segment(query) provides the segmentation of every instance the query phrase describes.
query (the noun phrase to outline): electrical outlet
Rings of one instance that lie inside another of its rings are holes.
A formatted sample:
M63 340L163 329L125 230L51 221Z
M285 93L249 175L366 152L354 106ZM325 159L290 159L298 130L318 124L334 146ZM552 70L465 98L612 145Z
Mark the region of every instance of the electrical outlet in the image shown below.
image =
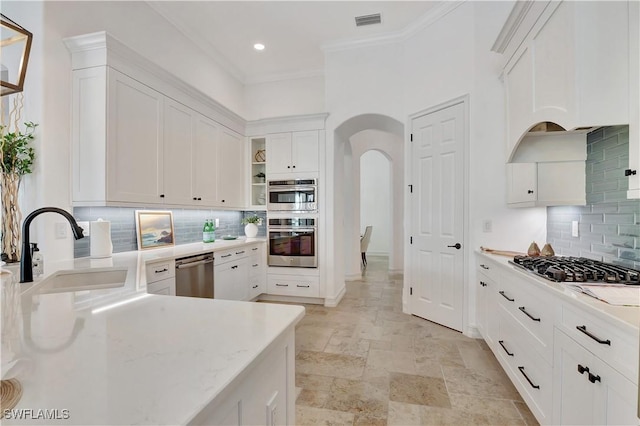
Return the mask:
M572 237L579 237L579 222L574 220L572 223L571 233Z
M55 239L66 239L67 237L67 227L70 226L66 223L60 222L56 223L55 224Z
M491 233L492 231L492 221L490 220L483 220L482 225L483 232L487 233Z
M90 236L90 222L86 221L80 221L76 223L83 229L83 235L86 237Z
M219 228L219 218L216 218L215 221L215 227L216 229Z

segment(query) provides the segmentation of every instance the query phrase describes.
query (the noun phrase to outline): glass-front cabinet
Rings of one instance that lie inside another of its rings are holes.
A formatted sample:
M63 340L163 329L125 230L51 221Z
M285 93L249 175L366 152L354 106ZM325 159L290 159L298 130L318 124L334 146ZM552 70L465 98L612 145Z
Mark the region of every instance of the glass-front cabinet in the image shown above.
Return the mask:
M258 137L250 137L251 175L250 180L251 184L250 197L251 208L257 210L262 210L266 209L266 201L267 194L266 187L266 163L267 159L266 144L266 137L262 136Z

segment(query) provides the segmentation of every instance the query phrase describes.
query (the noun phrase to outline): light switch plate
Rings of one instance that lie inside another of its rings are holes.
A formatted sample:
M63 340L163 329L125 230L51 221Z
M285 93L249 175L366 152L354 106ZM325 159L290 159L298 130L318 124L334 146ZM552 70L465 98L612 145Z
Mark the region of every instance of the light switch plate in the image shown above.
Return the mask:
M56 223L55 224L55 239L63 239L67 238L67 227L70 226L66 223L60 222Z
M488 233L492 232L492 221L490 220L483 220L482 224L483 232Z
M574 220L572 223L571 233L572 237L579 237L579 222Z
M216 218L215 221L215 227L216 229L219 228L219 218Z

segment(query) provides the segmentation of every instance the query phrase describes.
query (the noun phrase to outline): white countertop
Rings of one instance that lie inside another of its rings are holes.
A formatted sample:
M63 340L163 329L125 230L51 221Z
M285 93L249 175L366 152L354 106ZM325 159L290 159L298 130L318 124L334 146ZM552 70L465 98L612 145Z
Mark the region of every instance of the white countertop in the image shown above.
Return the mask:
M17 315L16 326L3 335L3 368L7 368L7 357L18 357L17 376L23 386L23 396L15 409L43 409L68 411L69 419L56 421L47 419L25 421L30 424L186 424L218 395L285 331L291 330L304 315L304 308L300 306L152 295L146 293L146 284L140 280L140 272L147 262L233 247L264 240L245 239L209 244L199 243L149 251L114 254L110 259L95 260L84 258L45 266L46 276L63 269L120 267L128 269L127 280L121 288L76 292L46 293L47 282L40 280L32 285L16 284L23 293L18 299L23 315ZM10 310L6 305L9 299L3 293L3 321ZM15 420L3 419L4 424L21 423Z
M640 307L616 306L611 305L570 288L566 284L554 282L537 276L509 263L512 258L508 257L490 254L478 251L477 254L491 260L502 267L507 269L511 272L515 273L529 281L533 285L545 289L563 300L584 308L615 326L637 334L640 327Z

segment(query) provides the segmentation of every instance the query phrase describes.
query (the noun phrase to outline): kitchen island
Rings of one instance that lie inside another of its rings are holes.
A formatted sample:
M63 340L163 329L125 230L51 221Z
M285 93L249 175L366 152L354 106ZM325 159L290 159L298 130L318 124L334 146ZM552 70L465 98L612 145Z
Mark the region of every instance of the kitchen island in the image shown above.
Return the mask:
M295 424L294 343L295 324L304 316L304 307L297 306L154 295L146 293L146 285L140 272L148 261L167 254L150 252L117 254L105 261L82 259L56 264L45 271L48 278L29 285L15 284L21 292L14 328L3 334L3 369L8 368L10 359L17 359L14 375L23 385L23 395L13 411L5 413L3 424L237 424ZM54 287L56 272L88 269L97 271L126 269L126 281L114 287L93 290ZM175 249L179 255L211 245L197 244ZM7 312L5 304L9 299L3 297L3 311Z

